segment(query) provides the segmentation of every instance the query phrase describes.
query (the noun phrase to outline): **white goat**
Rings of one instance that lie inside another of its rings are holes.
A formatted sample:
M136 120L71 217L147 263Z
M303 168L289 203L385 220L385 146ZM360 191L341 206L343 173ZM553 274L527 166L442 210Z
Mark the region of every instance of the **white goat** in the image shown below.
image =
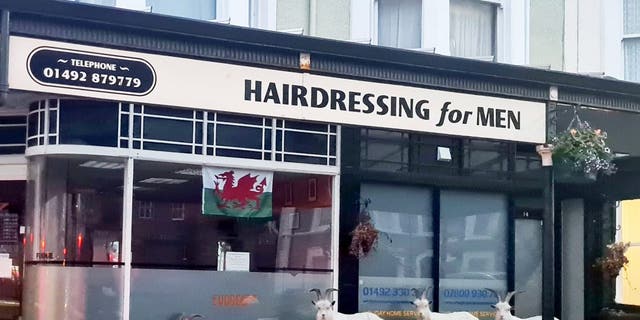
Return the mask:
M492 289L484 288L493 293L496 297L498 301L495 305L491 306L496 309L495 320L542 320L542 316L539 315L527 318L520 318L516 316L511 314L511 312L513 309L509 303L512 298L518 293L522 293L524 291L518 291L508 292L504 298L504 300L499 293ZM558 319L554 317L555 320L559 320Z
M320 289L311 289L310 292L315 292L317 296L317 300L313 301L312 299L312 304L317 308L316 320L384 320L375 314L370 312L364 312L353 314L342 314L332 309L335 303L331 296L331 292L339 290L331 288L326 290L324 296L321 293Z
M415 296L415 300L412 302L416 309L417 315L417 320L478 320L478 318L467 312L458 312L444 313L432 312L430 309L431 300L430 302L427 298L427 291L431 288L422 291L422 294L420 294L418 289L414 288L411 289Z

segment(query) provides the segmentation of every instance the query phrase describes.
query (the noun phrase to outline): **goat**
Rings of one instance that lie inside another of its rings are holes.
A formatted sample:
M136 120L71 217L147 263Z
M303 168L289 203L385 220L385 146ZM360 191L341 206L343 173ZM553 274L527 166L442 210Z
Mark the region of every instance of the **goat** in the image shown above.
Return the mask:
M520 318L516 316L511 314L511 312L513 309L510 304L510 300L518 293L522 293L524 291L516 291L508 292L504 298L496 291L492 289L486 288L485 289L491 292L495 295L498 300L496 304L491 306L496 310L495 320L542 320L542 316L539 315L527 318ZM555 320L559 320L558 319L554 317Z
M411 291L414 293L415 299L412 303L415 306L418 320L478 320L478 318L467 312L458 312L444 313L432 312L430 309L430 305L432 302L427 299L427 293L431 288L430 286L427 290L423 290L421 295L418 289L412 287Z
M371 312L364 312L352 314L343 314L332 309L336 302L331 298L331 293L339 290L331 288L326 290L324 296L321 293L320 289L315 288L310 290L310 292L315 292L317 296L317 300L312 300L312 304L317 308L316 320L384 320Z

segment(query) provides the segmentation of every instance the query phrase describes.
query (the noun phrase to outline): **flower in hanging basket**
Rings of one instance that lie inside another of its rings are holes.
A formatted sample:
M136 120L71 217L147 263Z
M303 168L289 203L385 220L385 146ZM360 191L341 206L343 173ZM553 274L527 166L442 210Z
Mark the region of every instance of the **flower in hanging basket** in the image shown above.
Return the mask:
M592 129L589 123L581 121L577 117L576 126L553 138L553 156L556 161L570 168L575 172L581 172L589 176L594 176L600 173L608 175L615 173L616 169L615 164L613 164L614 155L606 144L607 133L600 129Z
M625 243L619 242L607 245L607 250L605 256L597 259L594 267L599 269L612 278L614 278L618 276L621 269L626 267L629 262L628 258L626 257L625 253L630 246L630 242Z

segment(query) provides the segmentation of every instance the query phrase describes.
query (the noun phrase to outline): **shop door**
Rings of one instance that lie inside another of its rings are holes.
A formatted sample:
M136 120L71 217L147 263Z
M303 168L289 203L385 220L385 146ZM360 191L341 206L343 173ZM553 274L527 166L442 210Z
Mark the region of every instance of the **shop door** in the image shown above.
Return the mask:
M359 263L359 310L380 312L396 319L415 319L408 311L414 310L409 302L413 299L410 288L427 288L433 285L432 273L433 255L433 236L432 196L431 190L426 188L379 184L362 184L361 189L361 198L370 200L367 209L375 226L381 233L377 249Z
M519 317L530 317L542 314L542 214L541 210L520 209L516 210L517 213L515 221L515 289L524 292L517 295L515 299L515 314Z

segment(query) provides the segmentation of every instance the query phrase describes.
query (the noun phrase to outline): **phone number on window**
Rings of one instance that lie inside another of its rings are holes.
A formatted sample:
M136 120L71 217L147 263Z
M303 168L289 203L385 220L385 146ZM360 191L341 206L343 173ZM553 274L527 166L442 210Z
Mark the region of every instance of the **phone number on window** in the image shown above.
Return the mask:
M402 288L390 288L378 287L380 288L363 287L362 292L363 296L393 296L391 297L400 296L410 296L411 292L410 289Z
M63 79L71 81L83 82L87 82L89 81L93 83L121 87L127 87L138 88L142 85L142 81L138 78L134 77L119 76L97 73L88 73L84 71L68 70L48 67L43 69L43 74L45 78L54 79Z

